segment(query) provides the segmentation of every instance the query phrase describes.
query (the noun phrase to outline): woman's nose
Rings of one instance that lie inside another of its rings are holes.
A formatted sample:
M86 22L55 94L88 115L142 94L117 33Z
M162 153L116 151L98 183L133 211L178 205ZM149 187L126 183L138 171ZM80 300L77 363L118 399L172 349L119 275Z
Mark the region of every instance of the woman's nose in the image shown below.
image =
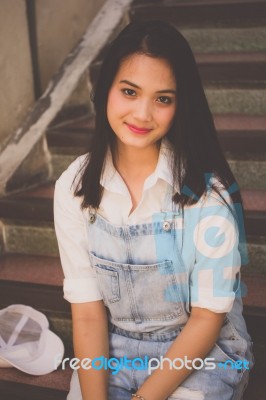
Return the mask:
M147 122L152 120L152 105L150 101L148 100L140 100L136 102L135 102L134 106L133 115L135 119L145 122L143 121L147 121Z

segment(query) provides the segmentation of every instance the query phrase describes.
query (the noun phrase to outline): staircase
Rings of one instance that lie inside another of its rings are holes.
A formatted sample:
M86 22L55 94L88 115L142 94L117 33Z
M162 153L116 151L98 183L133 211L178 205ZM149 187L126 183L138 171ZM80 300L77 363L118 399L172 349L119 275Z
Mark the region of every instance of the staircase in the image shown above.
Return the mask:
M219 139L242 191L246 215L246 224L249 253L249 264L243 267L242 278L248 289L248 294L244 299L244 313L249 331L253 339L256 365L251 375L249 386L244 396L244 400L264 400L266 389L265 375L266 353L266 213L266 18L266 0L167 0L161 1L135 0L130 12L130 19L137 20L152 18L165 20L175 24L189 41L194 51L218 132ZM48 145L52 155L54 170L53 180L42 187L0 199L0 215L2 226L0 269L0 308L16 303L28 304L44 312L50 321L51 328L63 339L66 346L66 355L72 355L70 308L62 296L62 274L53 225L52 204L54 181L72 160L89 149L95 120L81 109L76 109L66 115L60 114L47 130ZM28 400L57 400L66 398L71 372L59 370L43 377L30 377L14 369L2 369L0 373L0 387L1 399ZM100 58L94 62L90 70L92 79L96 79Z

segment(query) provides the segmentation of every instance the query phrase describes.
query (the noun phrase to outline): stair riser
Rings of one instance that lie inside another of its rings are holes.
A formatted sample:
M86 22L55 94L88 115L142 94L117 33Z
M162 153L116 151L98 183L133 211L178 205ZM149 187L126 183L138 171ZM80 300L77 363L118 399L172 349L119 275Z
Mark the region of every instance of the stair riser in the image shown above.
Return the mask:
M245 82L253 83L255 79L257 83L259 82L264 82L266 79L266 61L243 62L239 61L234 63L229 61L225 62L220 62L218 59L214 64L214 61L205 61L198 61L199 72L203 83L208 84L219 83L220 84L224 83L228 84L229 82L234 85L237 84L239 85ZM95 64L90 70L92 82L96 82L99 72L100 64Z
M180 29L181 32L188 41L194 53L219 53L226 52L224 53L239 52L262 52L266 50L266 28L258 27L259 28L225 29L220 28L214 29Z
M33 255L43 255L58 256L59 254L54 230L52 226L34 226L12 225L5 224L4 231L4 240L5 252L8 253L26 254Z
M58 256L58 249L54 230L48 226L32 226L10 225L5 225L5 251L8 253L29 254L34 255L41 255ZM258 243L256 241L248 244L249 254L249 265L252 270L253 271L266 273L266 237L264 241L261 237Z
M266 189L266 161L255 161L249 160L251 161L228 160L233 173L239 185L243 189Z
M266 189L266 162L249 160L250 161L237 160L233 160L228 160L234 174L239 185L243 189ZM52 158L53 168L53 178L54 180L58 179L61 174L78 155L68 156L57 154L53 154Z
M157 3L153 1L146 2L134 7L131 11L131 20L163 19L168 22L185 26L231 26L246 25L251 26L263 24L265 22L266 8L266 4L263 2L230 2L219 3L213 2L210 4L202 4L196 1L192 2L188 1L183 1L181 5L175 0L169 1L170 0Z
M236 114L255 115L262 116L266 114L266 89L236 89L232 88L228 89L216 88L206 88L205 91L211 110L213 114Z
M247 271L266 274L266 238L264 238L264 244L262 243L249 243L248 247L249 257L249 263L247 266Z

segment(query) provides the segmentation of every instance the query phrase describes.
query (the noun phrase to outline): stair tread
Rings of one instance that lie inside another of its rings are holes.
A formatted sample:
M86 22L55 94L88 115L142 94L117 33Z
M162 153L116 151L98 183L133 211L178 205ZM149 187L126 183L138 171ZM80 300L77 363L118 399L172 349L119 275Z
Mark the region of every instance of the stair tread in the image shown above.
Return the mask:
M253 189L251 190L245 189L241 191L244 203L244 207L246 211L257 211L266 212L266 190L257 190ZM11 197L13 198L17 197L30 198L43 198L52 200L54 191L54 183L49 183L40 187L33 189L28 190L22 193Z
M6 254L0 258L1 263L0 272L0 280L19 283L23 283L47 285L51 285L56 287L60 287L59 292L60 297L62 297L63 274L59 258L44 256L34 256L22 255ZM247 286L248 291L247 296L243 298L244 305L266 308L266 298L265 294L266 286L266 274L252 273L252 268L243 266L242 269L242 280Z
M70 380L72 373L71 367L67 367L64 371L59 366L58 370L52 372L48 374L40 376L33 376L25 373L15 368L1 368L1 374L0 381L4 381L13 383L20 383L32 386L36 386L46 388L55 389L63 391L69 391L69 386Z
M266 141L266 116L259 116L237 115L232 114L230 115L214 115L214 121L221 143L225 142L224 145L225 149L244 147L246 142L248 143L247 148L263 151L264 145ZM48 132L48 142L51 148L55 147L54 153L58 153L58 149L68 147L71 149L80 148L88 148L91 141L94 122L93 118L90 115L89 117L75 120L67 120L56 126L50 128ZM238 144L240 140L240 147Z
M248 65L255 63L266 63L266 53L262 52L255 52L235 53L207 53L206 54L200 53L194 55L198 64L218 64L216 63L222 64L226 63L231 64L238 63L249 64Z
M238 114L220 114L218 115L214 115L214 119L215 125L218 131L232 130L243 131L243 130L247 131L249 130L254 131L256 130L266 132L266 116L257 116ZM75 137L75 133L80 127L84 128L84 135L87 135L88 129L93 130L95 122L91 116L87 118L82 118L82 122L79 119L75 120L67 120L55 126L52 126L48 132L50 132L50 136L54 135L60 131L64 131L66 135L71 134Z
M35 284L42 284L56 286L62 286L63 278L63 272L61 266L60 259L57 257L39 256L11 254L0 256L0 280L23 282Z

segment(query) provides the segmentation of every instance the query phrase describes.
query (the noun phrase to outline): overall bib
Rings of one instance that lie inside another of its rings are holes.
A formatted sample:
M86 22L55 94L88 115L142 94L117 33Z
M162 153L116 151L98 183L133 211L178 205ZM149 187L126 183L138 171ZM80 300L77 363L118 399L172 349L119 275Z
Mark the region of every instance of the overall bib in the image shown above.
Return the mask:
M168 192L165 197L164 209L153 216L151 223L121 226L112 225L100 215L90 211L88 218L88 227L90 258L97 277L98 283L109 318L109 358L119 359L125 357L130 360L137 358L147 359L163 357L170 346L182 330L189 317L189 272L186 267L186 255L182 246L182 224L183 218L178 208L172 201L172 193ZM227 314L217 342L207 357L213 357L217 368L210 370L200 369L193 372L168 399L173 400L241 400L244 388L247 384L249 371L245 369L231 369L230 364L226 368L221 366L225 361L248 360L250 369L253 365L253 357L251 351L251 343L242 314L242 301L240 296L236 296L232 310ZM109 400L129 400L149 375L149 370L142 368L122 368L116 373L110 370L109 391ZM78 378L75 370L72 380L73 397L69 394L68 400L80 400L81 396L78 386Z

